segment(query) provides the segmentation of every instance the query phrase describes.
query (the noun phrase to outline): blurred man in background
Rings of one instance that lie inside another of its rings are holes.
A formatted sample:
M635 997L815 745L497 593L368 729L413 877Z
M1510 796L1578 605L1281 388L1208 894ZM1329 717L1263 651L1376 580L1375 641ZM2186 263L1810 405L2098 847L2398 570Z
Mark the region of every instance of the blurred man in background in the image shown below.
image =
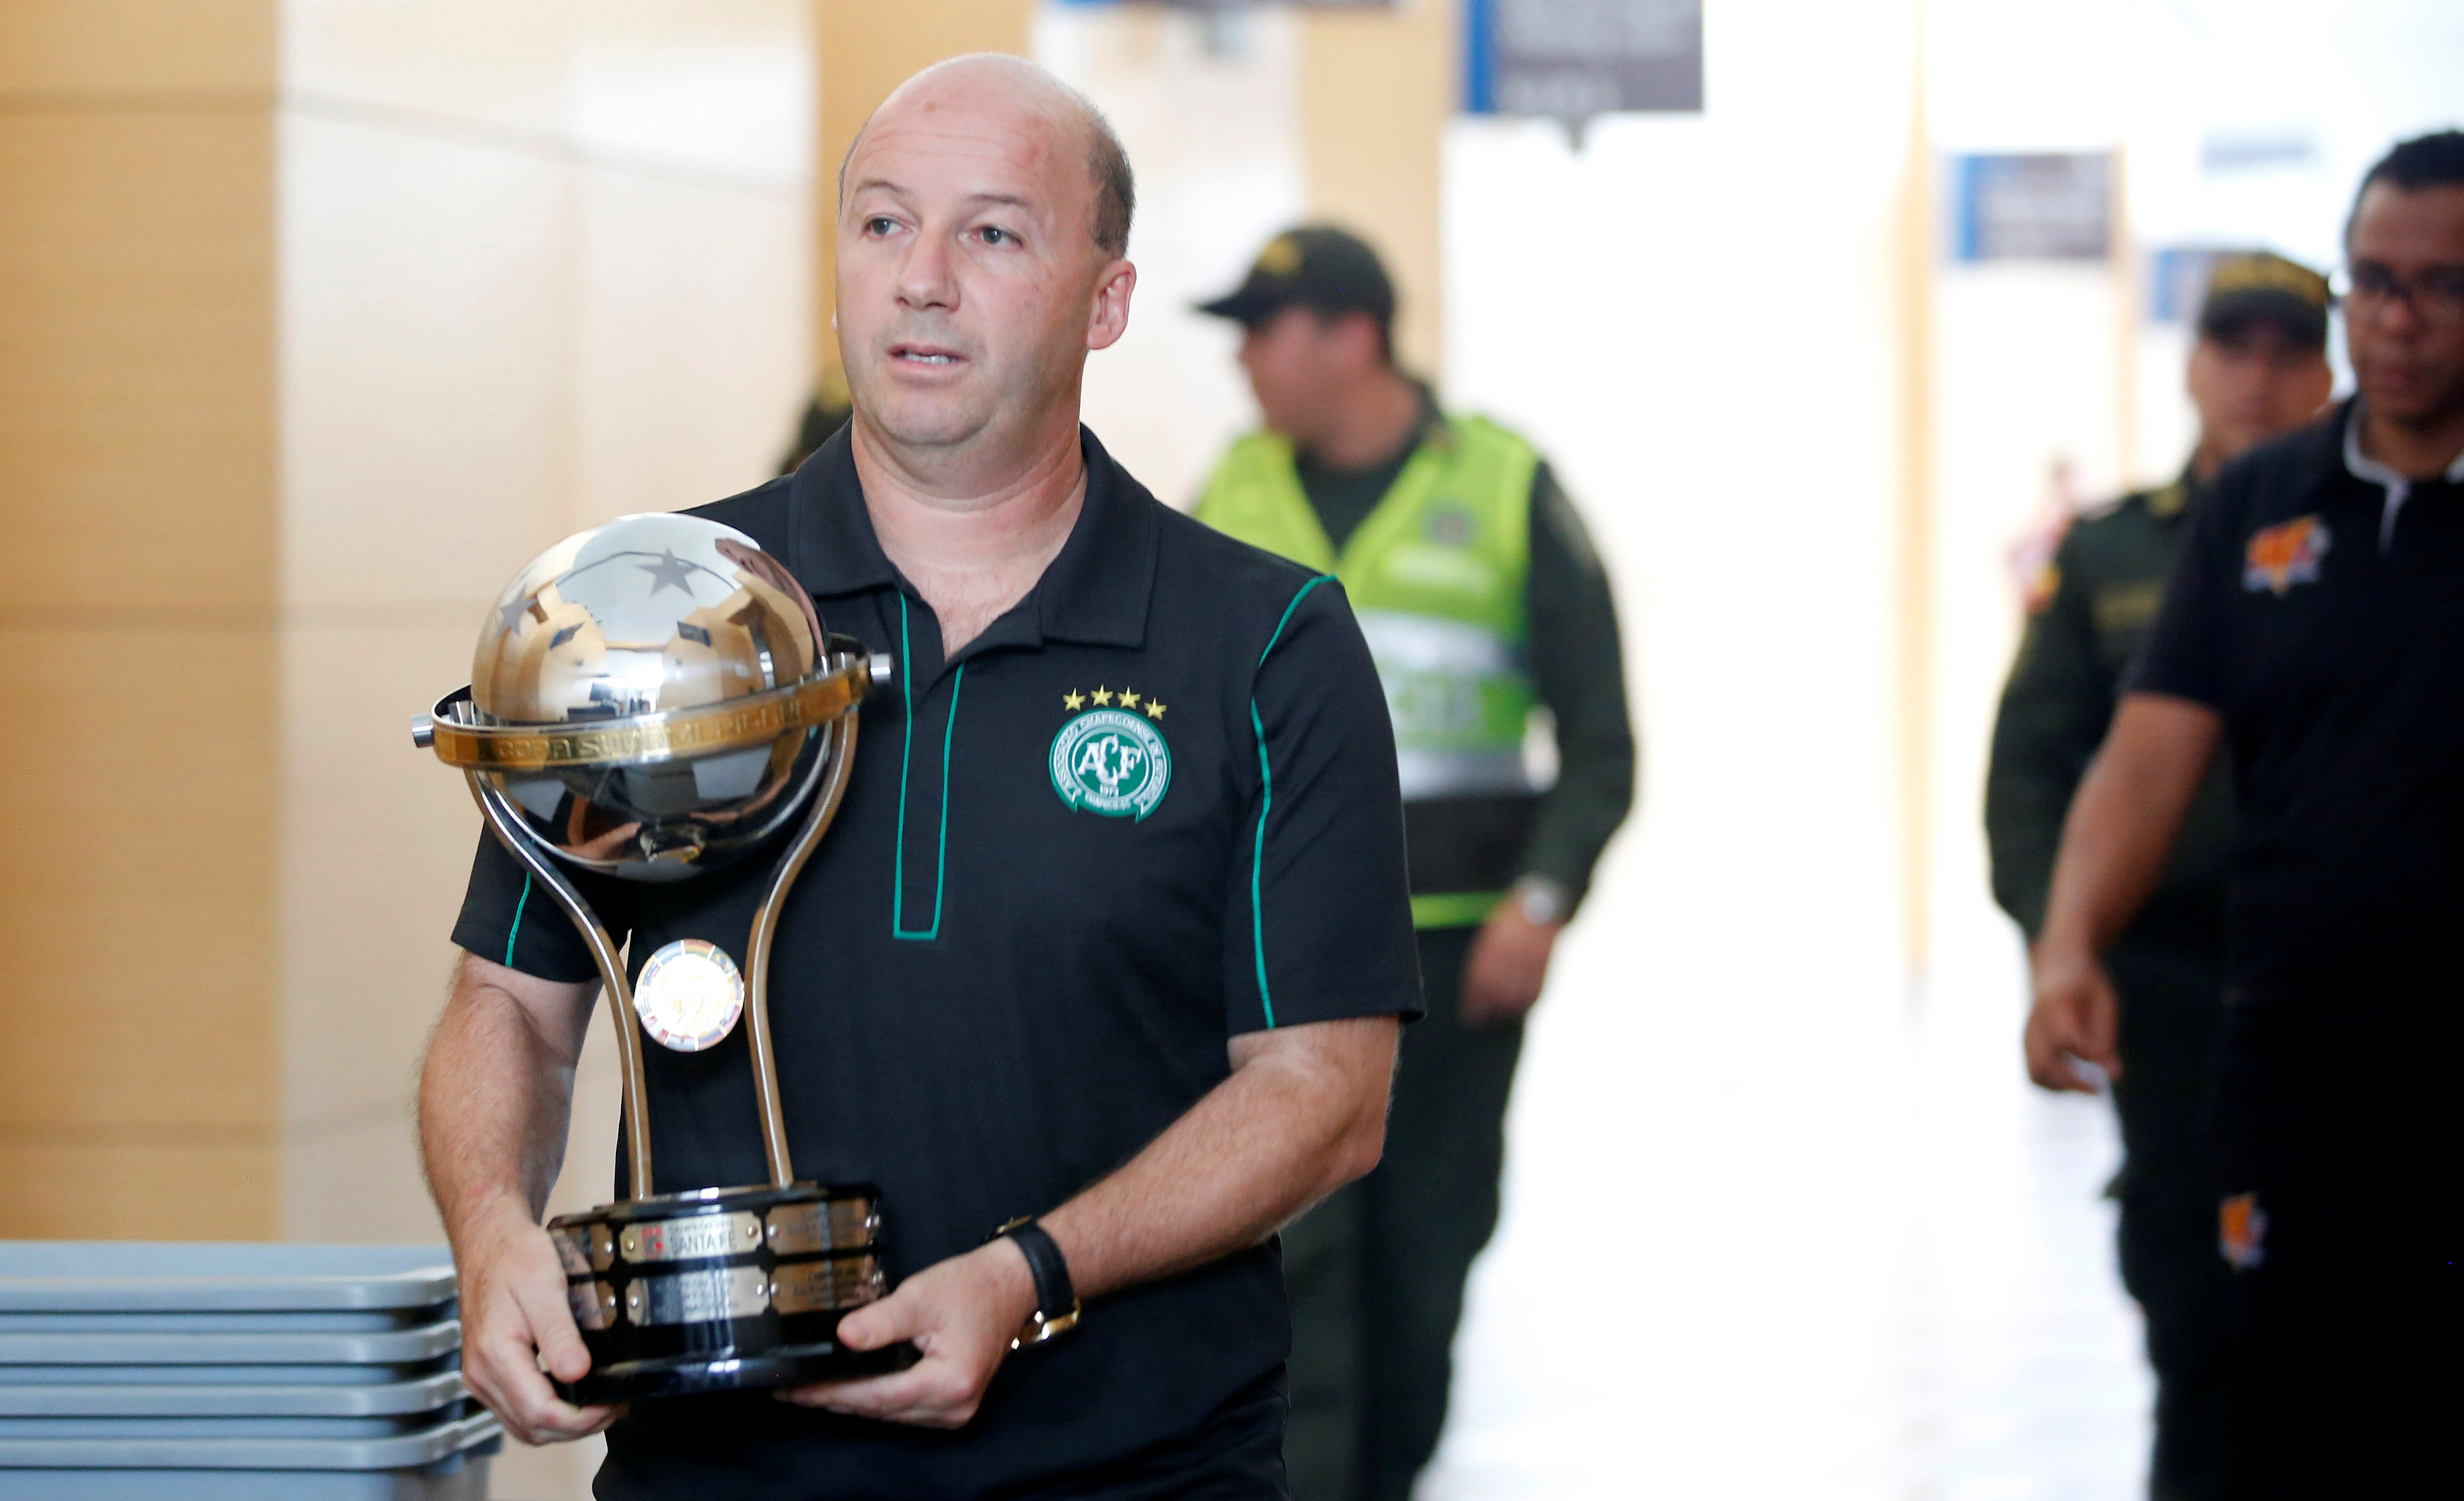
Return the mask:
M2073 1088L2081 1060L2130 1078L2117 1051L2117 992L2103 961L2150 897L2217 749L2231 739L2238 825L2230 908L2231 984L2211 1095L2220 1159L2219 1244L2234 1274L2244 1342L2230 1494L2240 1498L2454 1494L2464 1454L2464 1096L2453 1077L2464 1030L2464 985L2453 950L2464 906L2464 132L2404 142L2369 170L2347 227L2346 336L2359 393L2324 422L2260 448L2222 472L2195 510L2154 629L2066 825L2035 962L2029 1063L2040 1084Z
M1203 308L1243 325L1241 356L1266 426L1234 445L1206 489L1198 516L1226 532L1343 580L1371 644L1397 735L1427 1018L1406 1033L1382 1165L1286 1232L1286 1271L1293 1301L1292 1406L1286 1453L1298 1501L1406 1501L1443 1424L1464 1278L1497 1221L1504 1117L1526 1014L1539 997L1554 940L1582 898L1600 852L1632 803L1635 756L1611 586L1578 517L1530 444L1492 422L1441 412L1429 388L1395 364L1393 283L1373 249L1343 231L1305 227L1270 241L1240 289ZM1558 775L1544 792L1526 770L1525 743L1533 714L1552 714Z
M845 372L834 366L824 369L813 395L800 418L797 432L780 464L779 475L791 475L853 418L853 402Z
M2227 461L2310 420L2327 401L2333 382L2326 357L2329 288L2319 274L2272 254L2242 254L2217 261L2201 308L2186 382L2200 421L2198 443L2184 474L2163 488L2132 495L2071 525L2032 597L2033 613L1996 720L1985 806L1995 898L2034 940L2040 935L2061 826L2079 783L2111 723L2124 673L2153 627L2166 573L2207 487ZM2230 1270L2215 1251L2213 1179L2199 1151L2198 1114L2224 991L2227 869L2232 841L2232 791L2221 762L2202 784L2155 894L2104 956L2121 1001L2115 1093L2126 1160L2118 1183L2122 1278L2145 1313L2147 1351L2158 1382L2150 1494L2159 1501L2190 1501L2222 1493L2232 1370ZM2056 1072L2054 1088L2077 1087L2066 1072Z

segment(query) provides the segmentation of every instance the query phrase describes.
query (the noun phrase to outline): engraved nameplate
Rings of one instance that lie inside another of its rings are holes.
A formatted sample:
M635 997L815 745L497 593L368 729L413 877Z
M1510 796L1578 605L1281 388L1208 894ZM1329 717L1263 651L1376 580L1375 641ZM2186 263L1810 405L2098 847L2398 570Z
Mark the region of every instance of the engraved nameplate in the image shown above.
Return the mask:
M759 1313L769 1306L769 1278L759 1268L740 1267L698 1270L672 1275L636 1279L626 1288L626 1316L633 1323L649 1326L746 1317Z
M886 1290L886 1279L874 1256L847 1256L781 1266L775 1271L774 1306L782 1314L852 1308L876 1300Z
M758 1249L762 1243L762 1225L755 1213L737 1212L636 1224L625 1227L620 1242L624 1259L630 1264L645 1264L729 1255Z
M781 1255L861 1248L870 1245L878 1228L879 1214L866 1200L845 1200L830 1203L783 1205L770 1210L767 1219L767 1240L772 1251Z
M583 1329L597 1331L611 1327L618 1321L615 1291L606 1284L595 1281L568 1285L568 1301L578 1325Z

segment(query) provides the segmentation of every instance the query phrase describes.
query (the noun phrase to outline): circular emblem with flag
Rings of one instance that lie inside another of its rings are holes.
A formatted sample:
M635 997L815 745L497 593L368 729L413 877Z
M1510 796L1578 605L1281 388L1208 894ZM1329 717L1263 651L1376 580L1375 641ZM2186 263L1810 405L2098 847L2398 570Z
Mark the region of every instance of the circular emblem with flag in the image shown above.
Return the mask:
M662 1045L676 1051L700 1051L728 1036L744 1010L745 985L738 968L728 953L705 939L681 939L659 948L645 964L634 985L634 1005L646 1029Z
M1054 788L1066 805L1111 817L1133 816L1142 821L1162 800L1171 778L1170 752L1159 731L1141 714L1103 707L1079 715L1064 725L1052 742L1048 764Z

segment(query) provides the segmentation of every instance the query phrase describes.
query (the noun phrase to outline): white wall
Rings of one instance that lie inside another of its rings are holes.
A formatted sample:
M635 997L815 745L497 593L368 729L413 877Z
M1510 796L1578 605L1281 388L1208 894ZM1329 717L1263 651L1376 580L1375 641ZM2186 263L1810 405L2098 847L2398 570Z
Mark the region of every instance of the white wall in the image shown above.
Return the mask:
M1236 286L1265 241L1300 219L1306 200L1298 131L1298 28L1293 18L1264 8L1211 17L1134 9L1045 6L1036 17L1036 58L1096 101L1124 142L1138 178L1139 203L1129 252L1139 273L1128 333L1111 348L1090 358L1085 393L1084 419L1127 467L1169 504L1188 507L1228 441L1256 422L1254 406L1234 359L1238 329L1191 308Z

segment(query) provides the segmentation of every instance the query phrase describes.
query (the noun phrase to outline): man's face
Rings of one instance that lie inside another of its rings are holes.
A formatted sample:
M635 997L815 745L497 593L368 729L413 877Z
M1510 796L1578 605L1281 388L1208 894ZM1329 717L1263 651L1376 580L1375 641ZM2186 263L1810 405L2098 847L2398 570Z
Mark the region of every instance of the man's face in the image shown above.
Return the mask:
M895 442L926 448L962 445L982 433L1029 427L1058 402L1074 404L1086 353L1114 342L1125 325L1132 271L1093 244L1095 193L1085 124L992 77L964 72L913 84L875 116L849 161L837 232L837 324L844 366L862 420Z
M2347 251L2354 286L2344 304L2348 347L2359 389L2374 416L2409 425L2441 422L2464 412L2464 318L2453 294L2464 276L2464 188L2440 187L2409 193L2382 182L2366 189L2357 210ZM2404 296L2384 295L2389 282L2410 290Z
M1310 445L1331 403L1347 386L1376 368L1375 323L1365 314L1328 316L1306 306L1288 306L1245 330L1239 355L1266 426L1304 448Z
M2259 443L2298 428L2317 413L2332 392L2332 374L2321 348L2301 342L2274 321L2255 321L2221 334L2200 336L2189 360L2187 386L2200 419L2202 437L2218 462L2229 461Z

